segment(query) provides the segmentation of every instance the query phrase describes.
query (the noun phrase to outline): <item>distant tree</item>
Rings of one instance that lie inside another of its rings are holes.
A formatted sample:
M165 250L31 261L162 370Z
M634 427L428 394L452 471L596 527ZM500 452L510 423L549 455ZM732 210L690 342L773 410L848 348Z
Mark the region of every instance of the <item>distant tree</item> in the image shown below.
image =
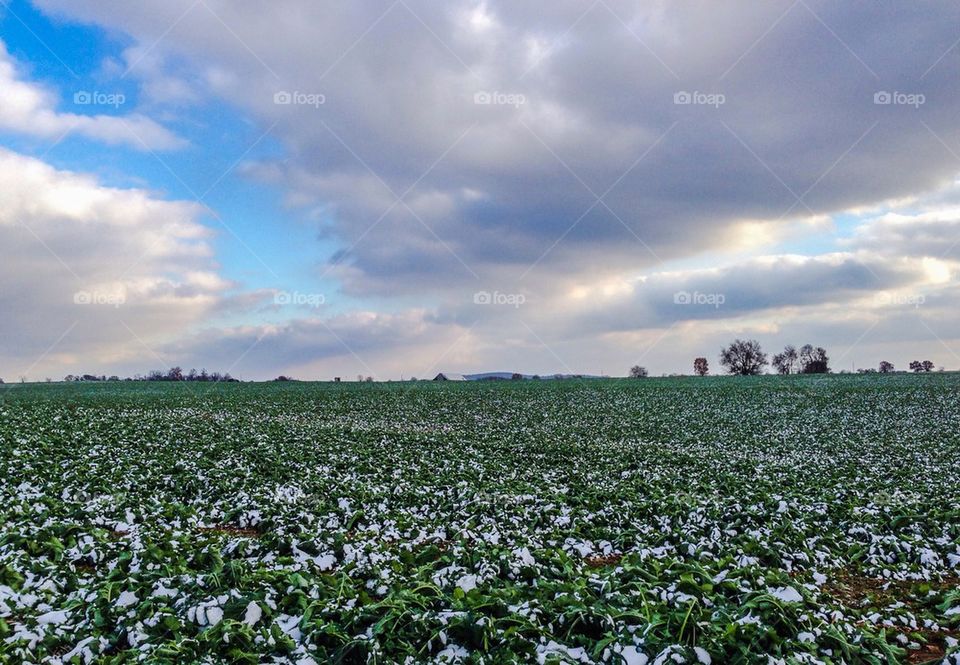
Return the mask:
M274 379L275 382L291 382L296 380L292 378L285 375L281 375Z
M720 362L727 370L728 374L741 375L756 375L761 373L764 366L768 364L767 358L758 341L737 339L727 347L721 350Z
M772 363L778 374L785 375L791 374L796 372L798 367L798 353L795 347L791 345L787 345L782 353L774 355Z
M879 373L889 373L893 372L895 368L893 364L894 363L884 360L879 363Z
M115 381L120 381L120 380L119 376L115 375L111 375L107 380L112 382Z
M364 382L369 383L375 382L372 376L367 376L366 378L365 376Z
M786 358L783 353L778 353L773 356L772 360L772 364L777 373L781 375L788 375L791 373L792 365Z
M703 357L697 357L694 361L694 369L695 373L699 376L704 376L708 374L709 370L708 362L707 358Z
M182 370L178 365L169 369L167 373L167 380L172 381L179 381L183 380L183 374Z
M914 372L923 372L923 362L915 360L909 363L909 369Z
M648 376L648 372L646 368L638 365L634 365L630 370L630 378L644 378Z
M792 374L797 371L798 356L796 347L789 344L783 348L783 352L776 354L773 358L773 368L777 370L777 374Z
M533 381L534 380L541 380L541 379L540 375L536 374L532 376Z
M931 372L935 366L933 362L929 360L924 360L922 363L922 368L924 372Z
M810 345L805 345L801 350L800 355L802 367L801 371L806 374L821 374L830 372L829 363L829 358L825 349L821 347L814 348Z

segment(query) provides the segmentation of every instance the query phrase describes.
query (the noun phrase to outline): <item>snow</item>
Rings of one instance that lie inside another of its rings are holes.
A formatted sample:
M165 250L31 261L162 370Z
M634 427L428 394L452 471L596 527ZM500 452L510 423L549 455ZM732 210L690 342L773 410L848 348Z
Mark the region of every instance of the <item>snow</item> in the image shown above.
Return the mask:
M626 665L646 665L649 659L645 654L639 651L637 647L633 646L627 646L619 653Z
M469 657L470 652L462 646L451 643L437 654L437 662L446 663L457 663Z
M544 665L548 657L553 656L565 657L571 661L585 663L590 663L591 661L585 649L581 647L575 648L570 648L551 640L548 644L537 646L537 660L540 665Z
M803 597L794 587L786 587L768 588L768 593L781 601L794 603L803 602Z
M214 626L218 624L223 618L224 614L223 609L219 607L209 607L206 612L207 619L210 626Z
M178 589L165 587L163 584L158 584L154 591L151 593L151 598L159 597L160 598L171 598L176 597L179 593Z
M40 615L36 618L39 625L57 625L65 623L68 619L69 612L65 610L60 610L58 611L51 611Z
M138 599L135 593L128 591L123 591L116 601L116 606L120 608L125 608L137 603Z
M465 592L469 592L477 587L477 575L467 574L457 580L456 585Z
M535 559L527 547L523 547L514 550L513 555L518 558L521 564L527 566L535 565L536 561Z
M262 618L262 610L256 602L252 601L247 605L243 622L249 626L253 626Z

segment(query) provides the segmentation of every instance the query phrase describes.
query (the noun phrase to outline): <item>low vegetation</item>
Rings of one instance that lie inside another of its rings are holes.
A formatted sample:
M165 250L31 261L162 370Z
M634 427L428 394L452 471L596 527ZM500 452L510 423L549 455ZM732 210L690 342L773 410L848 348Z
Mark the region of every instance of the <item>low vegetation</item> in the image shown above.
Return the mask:
M137 382L12 385L0 396L0 661L20 663L366 662L715 663L917 663L954 657L960 626L960 378L953 374L874 375L535 382L366 384Z

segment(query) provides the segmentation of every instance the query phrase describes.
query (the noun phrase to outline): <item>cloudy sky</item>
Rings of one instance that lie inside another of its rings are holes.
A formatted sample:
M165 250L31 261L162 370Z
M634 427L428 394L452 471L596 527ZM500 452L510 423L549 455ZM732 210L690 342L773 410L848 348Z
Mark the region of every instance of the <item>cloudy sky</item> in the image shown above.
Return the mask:
M243 378L426 377L442 371L562 372L621 375L638 362L654 373L689 372L698 354L715 363L721 344L735 337L757 337L771 353L787 343L825 345L836 370L929 358L939 366L960 369L960 75L960 5L952 1L843 3L809 0L757 2L585 0L552 2L452 0L230 2L226 0L10 0L0 13L0 378L40 380L79 372L131 374L176 365L226 371Z

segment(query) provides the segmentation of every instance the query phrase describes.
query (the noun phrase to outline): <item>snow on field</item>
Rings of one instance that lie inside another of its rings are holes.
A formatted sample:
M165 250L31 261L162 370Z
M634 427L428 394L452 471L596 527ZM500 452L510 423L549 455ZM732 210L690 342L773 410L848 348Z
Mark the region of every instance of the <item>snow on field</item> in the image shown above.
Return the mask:
M180 385L20 385L0 398L0 661L29 663L161 662L478 662L607 663L633 665L728 662L742 651L769 663L889 662L956 657L960 608L960 377L941 375L740 380L722 379L390 386L224 384L201 394Z

